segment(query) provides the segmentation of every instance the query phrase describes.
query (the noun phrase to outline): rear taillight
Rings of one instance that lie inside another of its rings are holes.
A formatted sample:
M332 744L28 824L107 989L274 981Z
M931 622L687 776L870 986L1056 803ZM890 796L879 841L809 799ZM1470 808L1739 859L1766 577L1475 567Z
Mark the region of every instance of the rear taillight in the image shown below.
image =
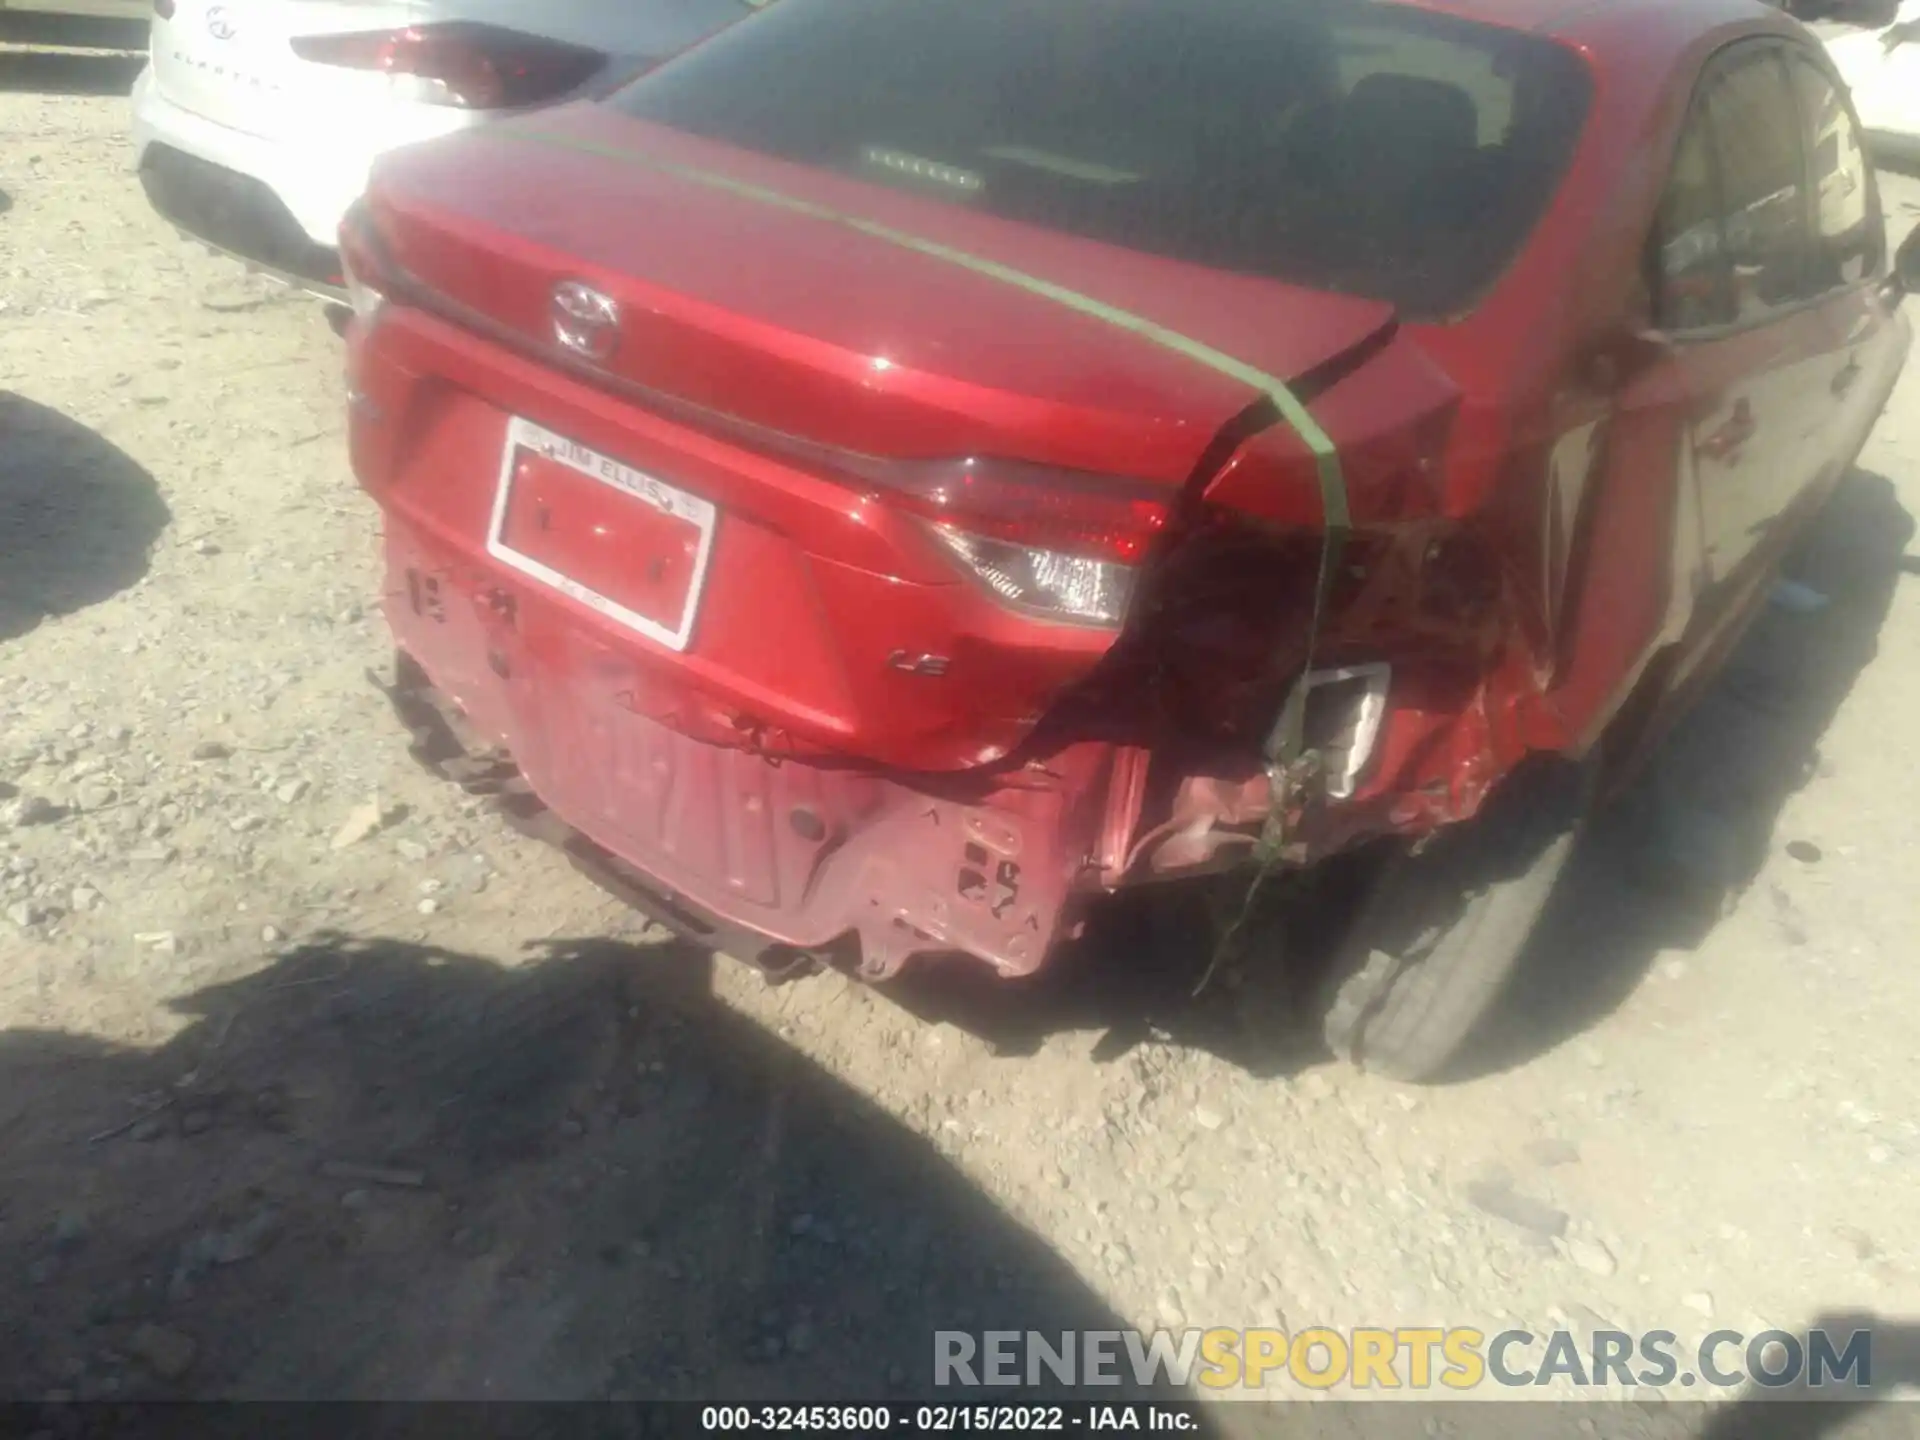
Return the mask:
M1124 620L1133 590L1135 570L1130 564L1081 556L969 534L948 526L938 526L935 532L1003 601L1016 608L1042 617L1115 627Z
M386 74L420 102L480 110L522 107L553 101L580 87L607 64L605 55L590 49L477 22L458 21L422 24L393 30L294 37L290 45L297 56L314 63Z
M968 460L948 465L882 465L870 474L890 491L889 499L933 521L935 534L967 568L1008 605L1043 618L1116 627L1124 619L1139 562L1168 519L1168 488L1144 482L995 460Z
M338 235L341 274L351 307L356 318L363 322L373 320L385 303L389 286L387 270L378 238L373 229L364 200L357 200L343 216Z

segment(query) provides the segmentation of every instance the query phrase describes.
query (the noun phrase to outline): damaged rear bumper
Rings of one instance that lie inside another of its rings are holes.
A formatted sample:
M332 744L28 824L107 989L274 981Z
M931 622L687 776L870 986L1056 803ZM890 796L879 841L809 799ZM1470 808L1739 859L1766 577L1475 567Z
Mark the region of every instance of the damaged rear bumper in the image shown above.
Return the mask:
M913 779L760 754L697 740L630 706L631 661L582 629L537 591L502 588L500 579L389 513L385 608L403 658L393 699L414 735L416 756L473 788L500 789L508 818L561 847L577 865L670 928L747 960L844 953L868 979L886 978L916 954L962 952L1013 978L1037 970L1087 894L1101 889L1101 855L1123 844L1133 815L1108 816L1108 795L1137 804L1137 786L1111 784L1130 754L1100 743L1074 745L1023 770L989 779Z

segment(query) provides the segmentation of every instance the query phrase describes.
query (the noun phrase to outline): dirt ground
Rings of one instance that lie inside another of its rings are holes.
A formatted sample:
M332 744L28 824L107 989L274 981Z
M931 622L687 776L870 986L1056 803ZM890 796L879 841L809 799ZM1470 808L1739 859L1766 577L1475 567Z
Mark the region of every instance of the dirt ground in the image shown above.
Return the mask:
M344 460L338 345L317 307L181 244L148 210L129 169L124 58L0 52L0 1397L218 1396L691 1397L921 1395L935 1328L1424 1324L1754 1333L1845 1314L1920 1324L1920 1101L1917 1097L1920 604L1910 512L1920 501L1920 367L1914 368L1795 573L1830 600L1814 614L1776 606L1633 801L1599 825L1545 939L1457 1084L1412 1091L1329 1063L1296 1024L1225 993L1184 1000L1199 956L1143 941L1118 918L1030 996L942 975L880 993L825 976L775 988L736 963L686 953L471 800L417 772L369 675L391 661L376 606L375 517ZM1896 234L1920 214L1920 182L1886 182ZM1672 1410L1642 1391L1635 1425Z

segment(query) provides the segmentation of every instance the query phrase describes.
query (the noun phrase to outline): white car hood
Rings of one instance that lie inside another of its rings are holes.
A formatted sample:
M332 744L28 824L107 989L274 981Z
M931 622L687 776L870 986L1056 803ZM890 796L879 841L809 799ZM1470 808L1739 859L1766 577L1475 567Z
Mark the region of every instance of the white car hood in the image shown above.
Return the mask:
M1910 138L1920 145L1920 0L1903 0L1894 23L1883 27L1854 29L1827 39L1824 46L1850 92L1864 128L1877 140Z

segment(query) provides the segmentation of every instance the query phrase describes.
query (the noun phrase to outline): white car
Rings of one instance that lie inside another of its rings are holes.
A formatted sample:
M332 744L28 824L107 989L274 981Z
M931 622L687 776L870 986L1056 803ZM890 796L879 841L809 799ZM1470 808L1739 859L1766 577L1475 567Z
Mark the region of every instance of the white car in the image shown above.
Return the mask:
M1878 159L1911 164L1920 161L1920 0L1903 0L1892 23L1823 36L1827 52L1852 96L1869 147Z
M137 172L156 211L186 235L322 297L344 299L335 238L343 215L364 188L373 160L387 150L611 86L754 10L755 0L154 0L149 63L132 91Z

